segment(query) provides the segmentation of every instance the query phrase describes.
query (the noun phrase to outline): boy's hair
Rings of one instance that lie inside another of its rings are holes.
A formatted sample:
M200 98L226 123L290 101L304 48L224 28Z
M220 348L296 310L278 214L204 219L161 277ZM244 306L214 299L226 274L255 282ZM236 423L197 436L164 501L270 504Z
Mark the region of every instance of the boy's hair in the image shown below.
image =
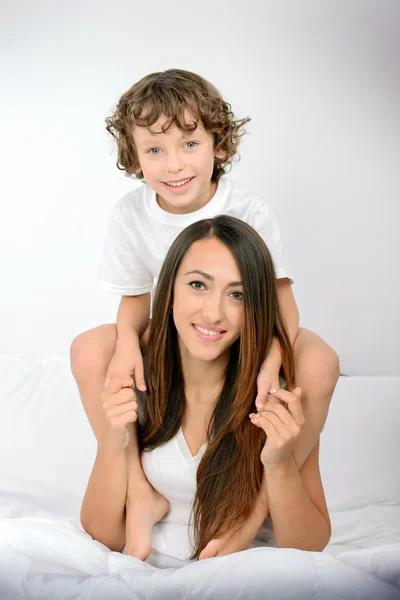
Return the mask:
M125 170L127 175L133 175L143 180L143 172L136 173L139 164L132 134L133 125L150 128L163 114L167 120L162 129L165 133L173 123L184 132L194 131L199 120L204 128L214 136L214 147L225 152L225 158L215 158L212 180L217 181L228 169L236 154L239 161L238 146L245 131L244 126L250 119L249 117L239 120L235 119L230 104L225 101L219 91L210 83L195 73L177 69L170 69L166 71L149 74L136 83L121 97L113 114L106 119L106 130L116 139L118 151L117 166L120 170ZM196 122L185 123L185 113L188 109Z

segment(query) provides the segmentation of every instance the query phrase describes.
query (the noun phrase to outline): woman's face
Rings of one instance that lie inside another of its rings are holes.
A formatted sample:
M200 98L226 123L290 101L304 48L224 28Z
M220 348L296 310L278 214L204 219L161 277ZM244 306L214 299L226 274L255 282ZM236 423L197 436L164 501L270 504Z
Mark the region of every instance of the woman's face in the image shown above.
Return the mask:
M178 335L181 351L185 348L191 357L206 361L212 361L228 352L231 346L239 337L244 317L243 287L238 267L230 251L222 242L214 238L210 238L193 243L184 258L178 271L174 288L173 316Z

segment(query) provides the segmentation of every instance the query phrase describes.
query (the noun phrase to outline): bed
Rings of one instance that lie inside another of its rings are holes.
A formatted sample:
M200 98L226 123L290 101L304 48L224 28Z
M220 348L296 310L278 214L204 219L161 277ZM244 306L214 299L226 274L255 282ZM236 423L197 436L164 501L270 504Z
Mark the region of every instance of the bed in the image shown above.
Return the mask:
M95 441L83 410L67 359L53 358L38 361L2 356L0 360L1 393L0 452L0 599L74 600L99 599L226 599L259 598L309 600L355 599L388 600L400 599L400 377L341 377L335 392L327 422L321 437L321 471L332 522L332 538L323 553L269 547L252 549L228 556L176 566L156 567L151 559L146 562L110 550L84 532L79 523L79 510L95 455Z

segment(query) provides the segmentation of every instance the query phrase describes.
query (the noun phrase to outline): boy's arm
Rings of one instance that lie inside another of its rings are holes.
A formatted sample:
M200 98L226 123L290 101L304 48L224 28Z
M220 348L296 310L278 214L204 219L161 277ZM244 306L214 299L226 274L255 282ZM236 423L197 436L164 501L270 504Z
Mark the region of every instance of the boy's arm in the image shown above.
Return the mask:
M149 323L150 309L150 292L136 296L122 296L117 315L117 329L118 335L117 346L129 346L134 338L136 340L142 336Z
M284 319L291 343L293 345L298 334L299 326L299 313L295 298L292 290L292 286L288 278L277 279L277 291L280 308Z
M281 311L292 346L297 338L299 326L299 313L290 282L289 278L277 279L277 290L279 303ZM281 365L281 352L279 343L275 338L267 358L271 365L279 370Z
M117 340L115 353L108 368L105 385L114 377L119 376L129 376L134 373L136 387L142 391L146 390L144 379L143 363L142 354L140 348L140 339L147 327L149 322L150 308L150 292L136 296L122 296L119 307L117 317Z
M278 340L274 339L268 354L262 366L258 381L258 392L255 405L259 408L258 403L264 403L267 399L269 388L279 388L279 371L282 363L281 350ZM292 346L297 338L299 327L299 313L290 282L289 278L277 279L277 288L278 298L282 315L285 323Z

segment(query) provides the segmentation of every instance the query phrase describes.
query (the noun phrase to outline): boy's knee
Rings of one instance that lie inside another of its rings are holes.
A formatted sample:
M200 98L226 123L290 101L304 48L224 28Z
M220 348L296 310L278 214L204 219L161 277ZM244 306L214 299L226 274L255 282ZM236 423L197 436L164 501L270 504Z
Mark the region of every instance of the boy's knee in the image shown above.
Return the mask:
M307 377L317 384L319 389L327 392L325 393L332 393L335 387L340 374L340 369L339 358L336 352L316 334L306 329L300 329L299 334L294 347L296 373L300 369L303 376Z
M72 375L78 380L85 376L86 374L96 372L107 367L115 351L117 337L116 326L112 324L100 326L84 332L80 334L72 341L70 349L70 360Z

